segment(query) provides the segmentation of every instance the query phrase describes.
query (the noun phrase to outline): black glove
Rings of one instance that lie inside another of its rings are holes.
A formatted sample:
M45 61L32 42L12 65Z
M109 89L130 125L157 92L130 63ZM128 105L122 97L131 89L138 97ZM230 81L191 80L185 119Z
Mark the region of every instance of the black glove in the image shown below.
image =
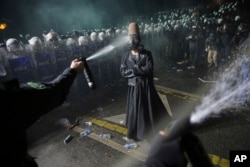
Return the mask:
M171 141L167 143L164 142L164 141L166 137L159 135L157 135L155 139L153 141L149 155L145 162L144 166L147 167L186 167L188 162L182 149L178 139L176 140Z

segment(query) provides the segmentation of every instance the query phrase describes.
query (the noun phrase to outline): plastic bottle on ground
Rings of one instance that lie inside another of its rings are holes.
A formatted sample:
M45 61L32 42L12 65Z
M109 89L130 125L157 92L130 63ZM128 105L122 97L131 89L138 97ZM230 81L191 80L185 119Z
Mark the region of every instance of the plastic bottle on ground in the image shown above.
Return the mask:
M103 138L110 139L111 138L111 134L101 134L100 133L99 138Z
M90 134L90 130L88 129L85 130L80 133L81 138L82 137L86 136Z
M136 143L128 143L124 145L125 148L130 149L134 149L138 147L138 144Z

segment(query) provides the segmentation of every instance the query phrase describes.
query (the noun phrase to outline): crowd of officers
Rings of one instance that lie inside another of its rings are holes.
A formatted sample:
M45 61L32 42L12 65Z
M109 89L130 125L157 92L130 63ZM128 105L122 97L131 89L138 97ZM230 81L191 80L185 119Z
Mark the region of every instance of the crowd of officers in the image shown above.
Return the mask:
M155 71L180 64L186 64L187 69L198 70L200 66L208 68L213 67L218 67L223 63L233 60L235 57L234 51L237 51L248 36L249 30L246 20L246 16L240 13L239 7L243 2L225 3L215 7L196 7L179 9L175 9L157 13L153 15L140 17L136 19L140 26L143 45L151 50L153 54L155 65ZM1 65L0 72L0 81L6 81L13 77L18 78L20 83L31 81L49 81L60 73L70 63L72 59L82 57L89 57L113 43L118 38L127 35L127 25L120 25L120 26L100 30L82 31L73 31L64 35L52 30L48 32L43 32L41 37L27 34L24 39L11 38L5 41L5 44L0 47L0 61ZM119 70L121 57L126 49L126 45L113 50L98 58L88 62L95 79L97 86L106 86L112 84L117 80L121 79ZM77 82L80 89L88 89L83 77L81 81L79 78Z
M64 39L59 36L54 30L50 30L47 34L43 34L43 38L39 38L38 36L34 36L27 39L25 43L15 38L11 38L7 40L5 45L0 48L1 77L0 75L1 83L15 78L17 78L21 84L31 81L36 82L46 82L50 81L63 72L64 69L67 68L71 61L74 59L86 58L91 56L111 44L111 37L104 39L103 37L104 33L98 33L94 32L87 38L84 36L71 37ZM119 72L120 57L115 55L121 55L117 53L119 49L115 49L107 53L96 59L91 60L87 62L91 72L92 72L95 84L99 87L106 86L114 83L114 79L118 78ZM79 95L84 94L82 91L88 91L89 89L86 78L83 74L82 77L78 77L74 83L73 87Z

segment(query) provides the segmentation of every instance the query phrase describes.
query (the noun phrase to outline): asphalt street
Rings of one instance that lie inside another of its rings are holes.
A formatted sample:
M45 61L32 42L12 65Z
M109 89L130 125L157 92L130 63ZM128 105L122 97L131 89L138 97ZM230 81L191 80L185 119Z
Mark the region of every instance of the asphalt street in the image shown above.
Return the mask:
M115 85L91 91L82 97L74 101L67 102L60 107L53 111L43 117L28 130L30 146L29 148L30 154L34 156L40 167L86 167L140 167L146 158L150 147L150 141L145 141L139 142L137 149L127 149L123 147L128 142L123 139L126 133L126 128L124 127L127 84L125 80L119 80ZM237 108L230 108L218 115L213 115L199 128L194 131L200 139L212 161L215 166L228 167L229 165L230 151L235 150L250 150L250 135L249 131L250 125L250 116L248 107L239 107ZM198 77L203 77L204 73L195 71L185 70L181 72L171 69L165 69L155 75L155 84L158 91L167 101L171 110L171 120L166 122L166 126L173 120L177 119L191 111L194 111L196 106L202 103L203 98L213 87L214 82L203 82ZM61 119L66 119L72 124L77 123L75 127L68 128L59 123ZM84 137L79 134L88 128L92 132ZM100 138L99 134L111 134L111 139ZM64 141L69 134L72 138L66 144ZM91 126L86 125L85 122L92 122Z

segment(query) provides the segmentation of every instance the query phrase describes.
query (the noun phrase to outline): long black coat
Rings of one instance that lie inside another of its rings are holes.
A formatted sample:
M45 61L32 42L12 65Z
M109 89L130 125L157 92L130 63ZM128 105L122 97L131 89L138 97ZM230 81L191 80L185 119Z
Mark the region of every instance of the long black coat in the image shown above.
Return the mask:
M127 97L126 118L126 126L128 130L127 138L133 139L137 141L142 140L149 135L153 134L159 130L158 124L160 123L160 118L167 118L167 112L161 100L158 95L153 82L153 75L154 65L152 55L150 51L144 49L140 51L139 56L132 55L131 52L127 52L122 58L120 69L120 72L123 77L128 79L128 93Z

